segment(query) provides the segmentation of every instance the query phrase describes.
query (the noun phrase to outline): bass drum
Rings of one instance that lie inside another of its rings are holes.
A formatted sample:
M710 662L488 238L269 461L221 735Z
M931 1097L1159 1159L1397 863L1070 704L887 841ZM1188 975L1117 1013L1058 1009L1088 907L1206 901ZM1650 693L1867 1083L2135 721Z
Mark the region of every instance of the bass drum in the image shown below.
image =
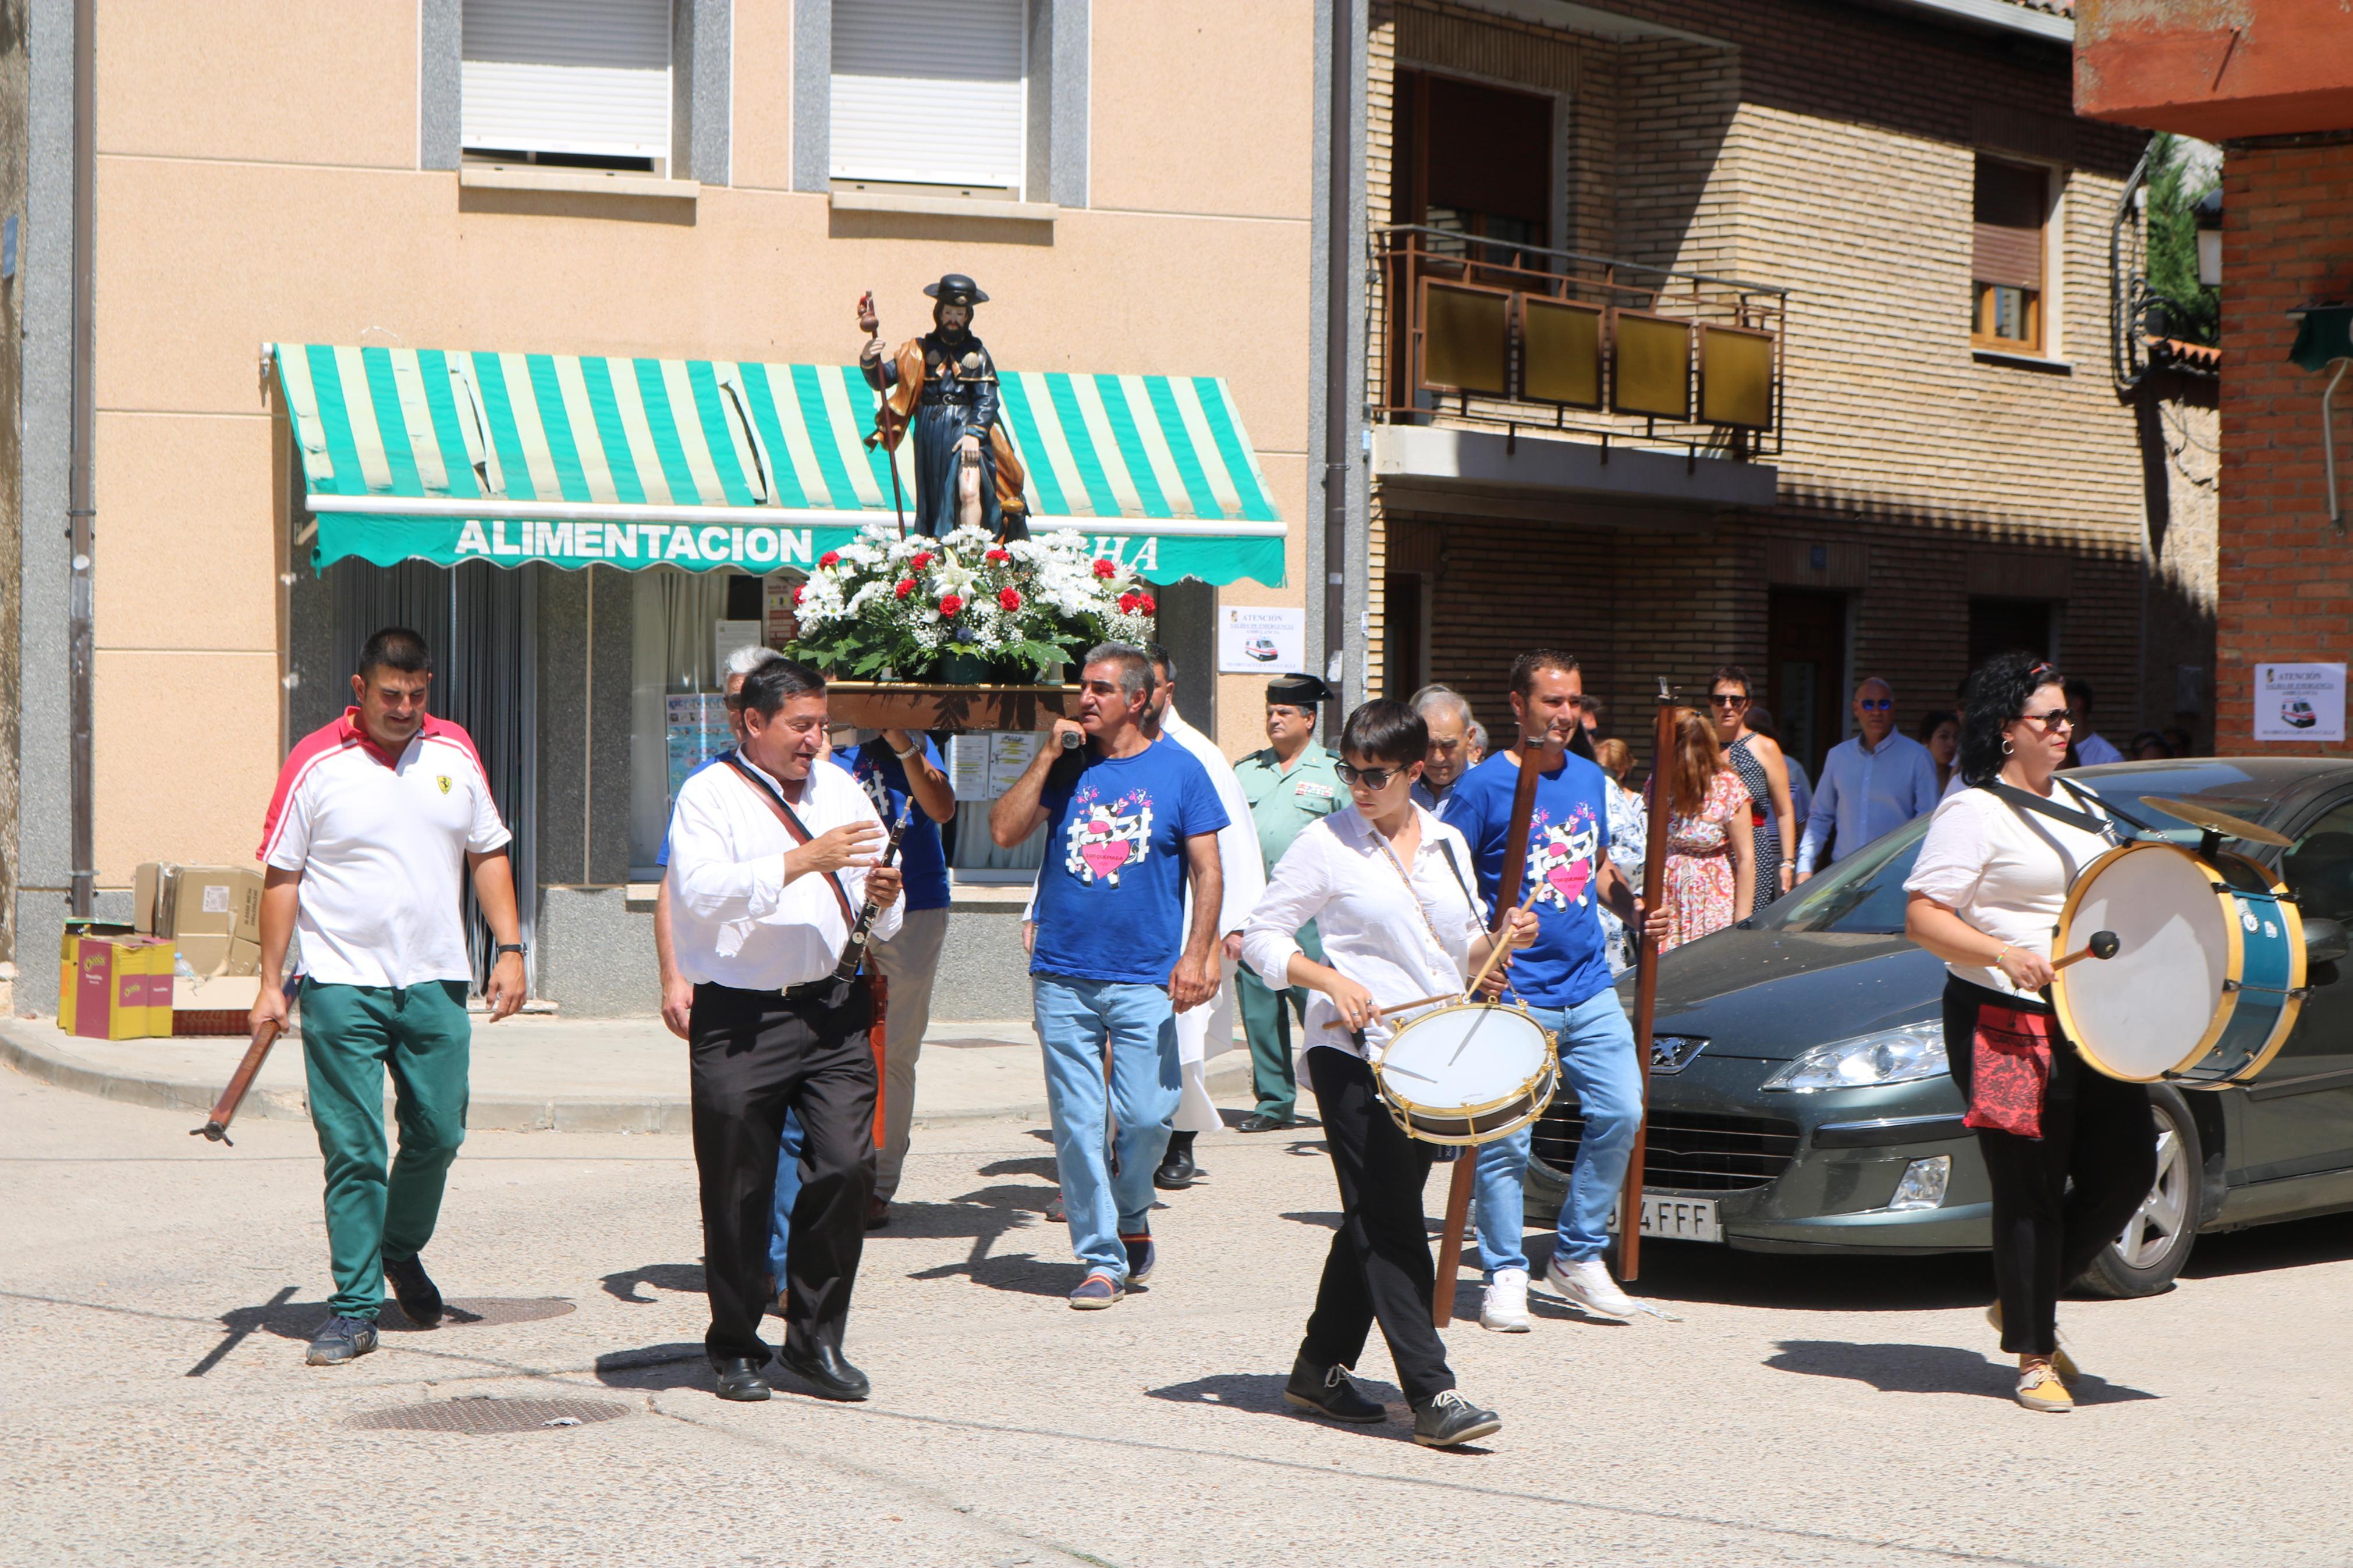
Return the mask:
M2060 1025L2086 1061L2105 1075L2128 1081L2215 1089L2253 1079L2277 1054L2295 1025L2306 981L2301 915L2284 886L2255 862L2227 853L2207 859L2170 842L2141 841L2110 850L2084 869L2069 892L2054 938L2054 953L2079 952L2095 931L2113 931L2120 943L2113 959L2076 962L2055 974L2052 993Z
M1558 1068L1554 1038L1519 1005L1460 1002L1422 1014L1399 1026L1372 1063L1377 1085L1393 1118L1408 1135L1429 1142L1462 1146L1482 1144L1504 1137L1535 1121L1548 1105L1556 1085Z

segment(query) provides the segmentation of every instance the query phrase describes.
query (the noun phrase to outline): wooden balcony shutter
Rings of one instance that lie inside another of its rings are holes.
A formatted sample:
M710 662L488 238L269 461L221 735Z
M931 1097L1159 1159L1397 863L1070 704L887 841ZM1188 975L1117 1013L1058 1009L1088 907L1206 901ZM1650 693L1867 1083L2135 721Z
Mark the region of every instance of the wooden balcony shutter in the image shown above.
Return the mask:
M1976 162L1972 277L1975 281L2040 290L2043 286L2044 225L2048 198L2048 174L2042 168L2010 163L1980 156Z

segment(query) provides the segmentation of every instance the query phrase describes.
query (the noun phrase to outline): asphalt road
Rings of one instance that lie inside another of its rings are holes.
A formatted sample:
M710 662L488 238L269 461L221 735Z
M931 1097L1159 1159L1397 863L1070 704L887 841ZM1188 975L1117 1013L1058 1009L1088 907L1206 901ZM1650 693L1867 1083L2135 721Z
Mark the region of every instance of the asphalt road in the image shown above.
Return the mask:
M1982 1260L1782 1260L1665 1243L1648 1248L1641 1290L1683 1319L1606 1327L1543 1303L1532 1335L1497 1336L1458 1322L1449 1342L1465 1392L1504 1414L1504 1431L1473 1452L1419 1450L1406 1425L1338 1429L1287 1415L1280 1398L1336 1205L1317 1143L1228 1135L1204 1144L1213 1178L1155 1215L1163 1258L1153 1286L1107 1313L1071 1313L1066 1235L1043 1220L1052 1160L1038 1129L979 1122L921 1135L896 1226L869 1241L848 1347L878 1388L860 1407L784 1394L764 1405L723 1405L709 1394L690 1149L678 1137L477 1132L459 1159L430 1264L448 1295L480 1320L385 1334L384 1351L348 1369L306 1369L301 1351L326 1293L318 1163L305 1126L254 1121L227 1151L187 1138L188 1114L111 1104L0 1073L0 1563L814 1564L2344 1563L2353 1218L2206 1239L2179 1289L2151 1301L2069 1303L2062 1322L2094 1381L2083 1409L2061 1418L2021 1411L1980 1311L1991 1290ZM489 1436L356 1427L373 1414L424 1403L447 1417L481 1397L586 1400L619 1418ZM1377 1337L1361 1369L1403 1415Z

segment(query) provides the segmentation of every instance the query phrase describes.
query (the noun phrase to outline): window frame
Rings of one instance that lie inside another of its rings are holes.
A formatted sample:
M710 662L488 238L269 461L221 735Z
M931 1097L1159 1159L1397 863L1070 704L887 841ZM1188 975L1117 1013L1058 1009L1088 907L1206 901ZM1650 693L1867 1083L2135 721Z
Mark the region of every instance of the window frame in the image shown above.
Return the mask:
M2035 358L2051 358L2056 354L2055 310L2058 295L2054 276L2054 232L2060 226L2063 171L2035 160L1978 150L1972 160L1971 272L1969 289L1969 335L1972 351ZM1978 165L1989 163L2017 172L2038 175L2042 183L2041 212L2037 229L2037 286L1990 283L1976 277L1975 236L1978 224L1974 184ZM2027 335L2011 339L1987 329L1986 324L1992 310L1989 296L2005 287L2021 292Z

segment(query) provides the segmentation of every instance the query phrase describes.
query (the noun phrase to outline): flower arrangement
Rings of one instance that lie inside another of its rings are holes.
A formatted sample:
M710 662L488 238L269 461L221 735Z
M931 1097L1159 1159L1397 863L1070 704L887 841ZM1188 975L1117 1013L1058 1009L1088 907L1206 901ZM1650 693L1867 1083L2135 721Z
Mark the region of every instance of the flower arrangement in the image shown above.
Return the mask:
M1000 544L980 528L960 528L943 538L899 537L888 527L870 524L858 538L824 556L795 595L799 633L792 656L844 679L1033 682L1043 668L1071 659L1099 641L1142 643L1153 637L1156 603L1150 587L1124 564L1092 554L1084 536L1063 531Z

